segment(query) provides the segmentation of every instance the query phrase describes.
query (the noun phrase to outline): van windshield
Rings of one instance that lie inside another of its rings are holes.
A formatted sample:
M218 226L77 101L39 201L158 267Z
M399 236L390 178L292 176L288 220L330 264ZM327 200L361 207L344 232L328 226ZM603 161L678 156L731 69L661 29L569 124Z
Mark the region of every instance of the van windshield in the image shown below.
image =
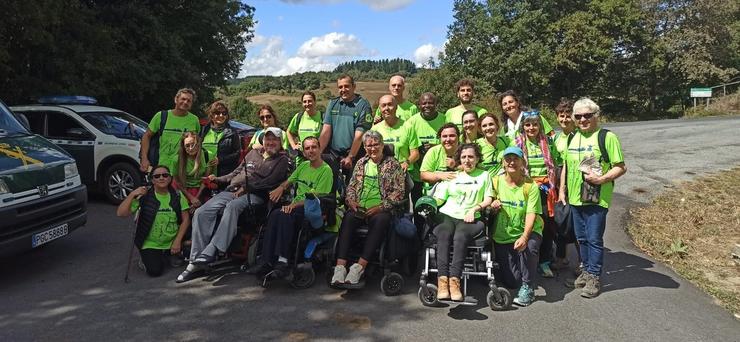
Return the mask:
M11 112L5 105L4 103L0 102L0 137L22 135L28 135L30 134L26 129L16 118Z

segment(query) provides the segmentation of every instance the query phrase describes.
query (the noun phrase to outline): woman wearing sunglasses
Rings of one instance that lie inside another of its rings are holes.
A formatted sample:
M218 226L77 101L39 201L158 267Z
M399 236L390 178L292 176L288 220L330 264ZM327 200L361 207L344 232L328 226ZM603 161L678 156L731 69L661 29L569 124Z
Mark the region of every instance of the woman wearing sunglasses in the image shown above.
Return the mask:
M559 155L551 138L545 134L541 124L542 119L538 111L526 111L521 113L521 125L519 133L511 144L522 149L525 163L525 170L528 176L532 178L540 189L543 209L541 215L544 222L544 228L542 234L542 242L540 246L539 263L538 269L543 277L548 278L555 277L550 267L552 259L553 245L557 229L554 219L554 204L557 199L557 184L556 163L559 159Z
M190 224L187 199L172 187L172 177L168 167L160 165L154 168L150 175L152 182L152 188L140 187L131 192L118 207L117 212L118 217L126 217L138 211L134 241L134 245L139 249L142 263L147 274L152 277L157 277L163 274L165 265L169 262L168 257L181 252L183 238Z
M229 112L228 108L224 102L219 100L211 104L208 111L209 123L203 127L200 133L203 147L208 153L208 167L215 168L213 173L217 176L222 176L230 173L238 166L241 149L241 139L237 133L229 123Z
M508 135L513 137L518 133L521 126L522 114L526 107L521 103L520 98L514 90L507 90L497 95L498 102L501 107L501 126L500 135ZM546 120L542 120L541 124L545 135L552 136L554 133L552 127Z
M249 149L258 149L262 148L262 137L266 129L270 127L279 127L278 118L273 108L269 105L263 105L258 109L257 113L262 129L258 130L253 136L249 144ZM287 139L287 135L285 131L283 131L281 137L281 143L284 150L289 150L289 143Z

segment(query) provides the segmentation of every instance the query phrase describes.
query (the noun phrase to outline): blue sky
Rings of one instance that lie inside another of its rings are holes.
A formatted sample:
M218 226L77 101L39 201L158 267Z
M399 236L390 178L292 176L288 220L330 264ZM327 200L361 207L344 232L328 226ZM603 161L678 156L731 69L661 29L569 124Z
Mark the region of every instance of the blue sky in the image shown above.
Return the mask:
M246 2L256 8L255 15L256 25L254 39L247 46L248 51L239 76L254 75L286 75L298 72L331 70L338 64L345 61L363 59L406 58L420 64L426 62L430 56L436 57L446 40L447 26L452 23L452 1L442 0L258 0Z

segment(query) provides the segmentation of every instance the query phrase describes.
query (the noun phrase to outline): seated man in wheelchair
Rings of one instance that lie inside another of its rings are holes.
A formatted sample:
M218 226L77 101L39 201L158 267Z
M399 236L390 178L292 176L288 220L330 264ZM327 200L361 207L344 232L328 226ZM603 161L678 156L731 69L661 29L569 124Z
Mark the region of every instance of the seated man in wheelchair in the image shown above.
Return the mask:
M300 163L290 177L268 194L271 201L278 203L282 197L284 192L289 189L292 185L296 185L295 196L291 202L279 208L272 210L268 218L264 237L262 241L262 254L260 262L248 269L247 273L251 274L264 275L274 270L276 277L286 277L290 272L287 258L292 254L291 245L296 232L302 225L305 217L304 210L304 201L308 193L318 196L329 194L332 190L333 178L333 173L330 167L321 157L319 141L316 137L309 136L302 143L304 156L307 160ZM309 221L313 228L320 228L323 224L323 220L319 223ZM312 226L317 223L318 227Z
M278 128L268 128L263 136L263 148L251 150L244 158L239 166L232 173L219 177L209 174L208 179L229 184L224 191L217 194L196 210L192 222L192 243L190 255L190 262L187 267L177 278L177 282L183 282L194 278L197 272L203 269L209 264L217 260L219 253L225 253L237 232L237 222L240 214L249 206L264 205L268 199L268 192L275 188L287 178L289 161L285 154L281 152L281 141L282 131ZM213 230L218 214L222 209L223 214L217 228Z
M460 288L460 284L468 245L472 242L474 238L483 232L485 225L482 219L481 211L493 202L493 191L488 173L476 167L481 158L481 154L477 144L464 144L457 150L455 158L462 170L457 172L453 179L440 182L433 191L432 197L439 203L444 202L439 211L437 222L439 222L433 230L437 240L437 249L436 258L438 271L437 300L444 300L463 301L464 297ZM451 243L452 245L452 263L449 259Z
M386 232L391 225L393 218L406 196L405 187L406 174L397 160L392 156L392 152L384 149L383 137L380 133L371 130L364 133L362 139L366 153L356 164L346 193L346 204L348 209L343 217L339 233L337 249L337 261L331 281L332 285L346 284L357 285L360 281L369 261L385 239ZM367 225L368 231L361 255L358 261L350 267L348 272L346 266L353 235L357 229Z

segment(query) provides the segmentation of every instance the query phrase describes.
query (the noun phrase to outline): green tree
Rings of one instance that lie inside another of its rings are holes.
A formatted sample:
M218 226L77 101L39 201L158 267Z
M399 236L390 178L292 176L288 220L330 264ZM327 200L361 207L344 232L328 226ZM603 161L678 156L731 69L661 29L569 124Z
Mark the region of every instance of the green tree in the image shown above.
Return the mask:
M4 17L0 24L0 92L8 103L22 103L42 95L53 94L79 94L96 96L101 103L126 110L146 118L159 109L171 107L174 94L179 87L195 88L199 95L198 105L204 106L212 100L215 87L225 85L226 79L236 76L246 52L245 44L253 38L253 18L254 8L236 0L192 1L170 0L153 2L140 0L124 1L35 0L31 1L11 1L4 4Z

